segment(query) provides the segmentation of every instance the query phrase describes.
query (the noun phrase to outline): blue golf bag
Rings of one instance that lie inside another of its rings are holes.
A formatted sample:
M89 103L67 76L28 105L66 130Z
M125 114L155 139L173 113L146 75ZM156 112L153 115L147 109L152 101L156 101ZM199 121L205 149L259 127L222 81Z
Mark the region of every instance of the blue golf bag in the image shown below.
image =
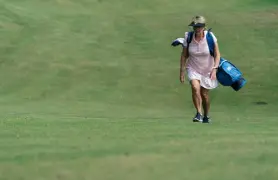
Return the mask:
M243 77L241 72L237 67L227 60L221 57L220 56L220 60L218 69L216 75L218 81L221 85L226 86L230 86L236 91L240 90L246 83L247 82ZM206 37L209 48L210 53L214 58L214 41L212 36L210 32L210 30L209 29ZM175 47L181 44L183 44L184 38L177 38L177 39L173 41L171 45ZM188 46L192 40L193 34L193 32L189 32L188 35L187 42Z
M230 62L221 57L217 73L216 74L218 82L224 86L230 86L236 91L240 90L246 83L246 80L244 79L240 70Z

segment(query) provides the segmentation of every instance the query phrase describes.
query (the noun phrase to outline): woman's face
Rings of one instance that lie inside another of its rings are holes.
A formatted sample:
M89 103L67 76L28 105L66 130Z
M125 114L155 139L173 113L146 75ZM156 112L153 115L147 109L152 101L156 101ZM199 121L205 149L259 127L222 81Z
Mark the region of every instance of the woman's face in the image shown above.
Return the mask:
M204 27L194 27L195 34L196 32L198 34L203 32L204 31Z

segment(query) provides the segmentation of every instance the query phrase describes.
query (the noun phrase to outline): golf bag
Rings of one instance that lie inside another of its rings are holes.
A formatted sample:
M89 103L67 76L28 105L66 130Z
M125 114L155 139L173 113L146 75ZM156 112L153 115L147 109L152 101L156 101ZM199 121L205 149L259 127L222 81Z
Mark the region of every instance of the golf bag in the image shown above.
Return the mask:
M220 60L218 69L216 75L218 81L221 85L226 86L230 86L236 91L240 90L246 83L246 81L243 77L241 72L237 67L227 60L221 57L220 56ZM210 30L208 30L206 37L209 48L210 53L214 58L214 46L215 46L213 38L210 32ZM173 46L177 46L184 43L183 42L186 40L183 38L177 38L177 39L173 41L171 45ZM188 38L186 39L188 46L192 40L193 34L193 32L188 32Z

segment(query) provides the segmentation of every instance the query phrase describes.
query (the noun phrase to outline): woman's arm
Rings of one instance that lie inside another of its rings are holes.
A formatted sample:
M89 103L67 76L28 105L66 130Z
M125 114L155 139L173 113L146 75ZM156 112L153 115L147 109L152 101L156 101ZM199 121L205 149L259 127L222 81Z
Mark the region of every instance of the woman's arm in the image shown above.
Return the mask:
M180 63L180 80L183 84L184 80L184 75L185 65L188 58L189 57L188 52L186 47L184 47L182 53L181 52Z
M221 55L220 54L219 47L217 42L215 42L215 47L214 51L215 55L214 53L214 59L215 63L214 64L214 68L218 68L220 60Z
M217 68L219 67L220 57L221 57L218 44L216 43L218 42L215 42L214 57L214 66L210 76L211 79L216 80L216 76Z

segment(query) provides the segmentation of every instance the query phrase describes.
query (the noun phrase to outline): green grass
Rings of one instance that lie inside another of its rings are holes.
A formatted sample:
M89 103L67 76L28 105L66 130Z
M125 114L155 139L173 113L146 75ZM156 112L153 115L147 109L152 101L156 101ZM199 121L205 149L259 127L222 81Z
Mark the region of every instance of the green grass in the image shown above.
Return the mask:
M225 2L220 0L202 0L194 2L187 0L168 1L164 0L123 0L119 1L105 0L0 0L0 150L0 179L7 180L64 180L140 180L169 180L230 180L262 179L273 180L278 179L278 145L277 118L278 92L277 71L278 5L277 0L230 0ZM237 92L228 87L220 87L211 92L212 107L211 112L213 123L208 125L191 123L191 119L195 112L191 100L191 94L189 84L179 84L179 63L180 47L174 48L170 46L172 40L183 35L192 16L200 13L206 16L209 24L218 39L222 56L232 61L243 73L248 82L244 88ZM267 105L256 105L259 101L267 102Z

